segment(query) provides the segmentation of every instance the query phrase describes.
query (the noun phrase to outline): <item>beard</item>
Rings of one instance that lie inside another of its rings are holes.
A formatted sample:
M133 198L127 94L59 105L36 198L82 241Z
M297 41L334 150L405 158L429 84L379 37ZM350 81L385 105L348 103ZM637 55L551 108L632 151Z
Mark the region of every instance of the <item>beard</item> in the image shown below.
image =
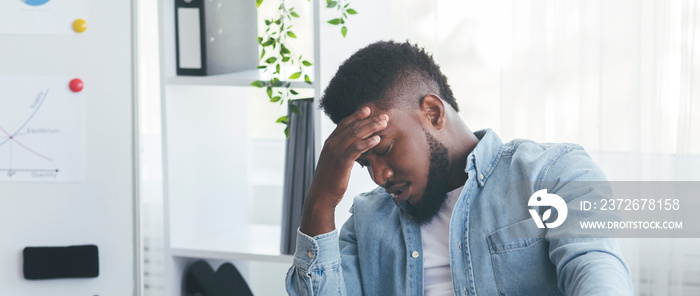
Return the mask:
M449 165L448 150L445 146L433 137L425 130L426 140L430 147L430 163L426 187L422 198L418 203L414 205L406 202L406 209L412 220L422 226L431 222L447 199L447 194L449 190L448 181L448 169Z

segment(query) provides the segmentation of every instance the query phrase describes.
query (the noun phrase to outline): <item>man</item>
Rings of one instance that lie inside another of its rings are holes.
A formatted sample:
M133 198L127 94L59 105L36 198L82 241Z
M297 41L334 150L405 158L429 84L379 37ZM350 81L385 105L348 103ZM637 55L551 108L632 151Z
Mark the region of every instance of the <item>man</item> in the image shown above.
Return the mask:
M345 61L325 91L321 106L337 126L324 144L313 181L306 197L294 262L287 276L287 291L295 295L632 295L632 287L629 272L614 239L581 239L553 236L556 230L535 228L532 237L514 235L516 227L534 224L527 211L508 211L508 198L515 197L526 203L531 195L541 189L549 189L551 193L581 192L572 189L569 181L599 181L606 178L580 146L569 144L548 145L522 140L503 144L493 131L485 130L472 133L458 115L459 108L445 77L433 60L425 51L407 43L377 42L362 49ZM350 217L338 235L334 222L335 207L345 195L354 161L366 167L372 179L380 187L355 197ZM518 181L535 181L524 187L513 185ZM546 188L541 181L557 181L556 185Z

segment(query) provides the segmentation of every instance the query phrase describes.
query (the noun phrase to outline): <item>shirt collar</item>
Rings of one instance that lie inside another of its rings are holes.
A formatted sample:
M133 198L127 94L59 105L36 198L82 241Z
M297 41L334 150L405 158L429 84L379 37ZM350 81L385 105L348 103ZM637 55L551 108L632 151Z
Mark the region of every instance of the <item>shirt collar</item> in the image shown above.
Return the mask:
M476 174L475 176L479 185L483 187L486 181L495 168L502 153L503 145L501 139L490 129L485 129L474 132L474 134L480 141L467 158L467 162L465 172L469 173L470 170L474 169Z

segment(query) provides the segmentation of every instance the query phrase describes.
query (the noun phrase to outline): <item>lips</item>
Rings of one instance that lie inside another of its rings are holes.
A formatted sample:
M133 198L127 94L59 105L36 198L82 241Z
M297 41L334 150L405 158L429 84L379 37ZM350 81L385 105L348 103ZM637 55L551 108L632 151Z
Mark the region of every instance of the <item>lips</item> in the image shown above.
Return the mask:
M403 202L407 200L409 196L410 191L409 187L410 183L403 183L405 184L400 184L390 187L392 188L387 189L387 192L390 193L393 199L398 202Z

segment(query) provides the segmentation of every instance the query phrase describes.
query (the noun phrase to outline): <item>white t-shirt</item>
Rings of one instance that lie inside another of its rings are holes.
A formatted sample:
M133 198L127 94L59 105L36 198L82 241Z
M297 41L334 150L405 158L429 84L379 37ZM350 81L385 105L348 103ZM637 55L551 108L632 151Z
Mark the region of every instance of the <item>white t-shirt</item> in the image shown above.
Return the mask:
M431 296L454 295L450 265L449 242L449 229L452 212L462 190L463 186L447 193L447 199L439 211L438 215L428 224L421 226L421 235L423 248L424 286L424 295Z

